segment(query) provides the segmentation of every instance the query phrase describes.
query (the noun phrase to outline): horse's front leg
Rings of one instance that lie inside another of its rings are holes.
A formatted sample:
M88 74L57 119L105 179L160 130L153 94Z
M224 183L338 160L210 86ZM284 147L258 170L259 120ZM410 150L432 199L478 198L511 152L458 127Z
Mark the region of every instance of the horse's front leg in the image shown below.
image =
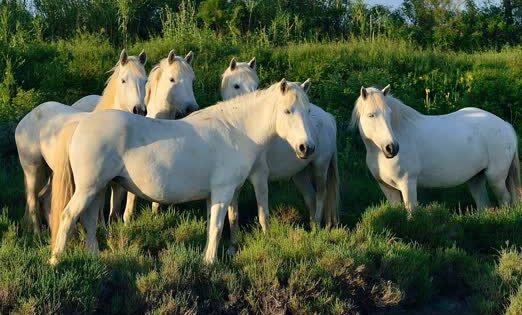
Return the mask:
M401 191L398 190L384 183L380 182L379 181L379 185L387 200L391 205L395 206L400 205L401 201Z
M238 243L239 235L238 212L238 200L240 188L239 190L238 188L228 208L228 215L230 230L230 245L227 251L227 255L232 256L236 254Z
M126 191L123 187L115 183L111 183L111 200L109 216L109 224L116 221L121 215L122 206Z
M269 229L269 218L268 195L268 168L266 163L260 163L252 173L250 174L249 179L252 184L254 188L256 198L258 206L258 216L262 229L266 233Z
M311 223L314 219L316 210L316 192L314 186L312 182L312 178L310 173L309 168L306 168L291 178L298 189L301 193L304 199L306 205L309 211L309 217Z
M208 228L207 243L205 249L205 255L204 260L208 263L212 263L216 260L217 256L219 241L222 233L225 217L227 213L227 210L234 196L235 187L220 187L211 191L211 203L209 220L207 223Z
M399 183L398 184L404 201L405 207L408 212L408 219L411 219L414 210L417 205L417 182L415 178L407 178Z

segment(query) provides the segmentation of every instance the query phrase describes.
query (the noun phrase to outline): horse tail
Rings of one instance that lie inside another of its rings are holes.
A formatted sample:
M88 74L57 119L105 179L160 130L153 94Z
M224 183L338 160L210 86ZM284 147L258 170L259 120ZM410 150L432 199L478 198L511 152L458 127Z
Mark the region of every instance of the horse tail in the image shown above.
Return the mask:
M521 198L521 193L520 188L521 190L520 169L520 165L518 153L518 148L516 148L514 156L512 161L510 167L508 175L506 182L508 190L511 196L512 203L518 202Z
M61 220L61 214L72 197L75 188L73 175L69 158L69 148L71 139L78 124L79 123L75 122L65 126L58 137L58 140L55 149L56 158L55 169L52 176L51 197L51 212L50 217L51 239L51 247L53 250L56 240L57 234Z
M329 164L327 173L326 194L325 202L324 207L325 219L325 223L327 227L331 227L337 225L339 222L339 182L339 177L337 161L337 150L335 150L334 154L331 159Z

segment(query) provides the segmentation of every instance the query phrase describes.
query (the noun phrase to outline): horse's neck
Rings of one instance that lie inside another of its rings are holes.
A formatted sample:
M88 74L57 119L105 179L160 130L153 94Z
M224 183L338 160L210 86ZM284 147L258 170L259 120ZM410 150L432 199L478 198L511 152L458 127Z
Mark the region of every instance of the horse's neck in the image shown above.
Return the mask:
M399 131L406 128L415 127L419 121L423 119L425 116L411 107L406 105L397 99L390 97L391 101L390 101L389 105L392 109L392 126L394 130Z
M108 109L119 109L115 98L116 98L116 90L114 86L114 79L111 78L103 92L101 97L99 101L94 110L95 111L100 111Z

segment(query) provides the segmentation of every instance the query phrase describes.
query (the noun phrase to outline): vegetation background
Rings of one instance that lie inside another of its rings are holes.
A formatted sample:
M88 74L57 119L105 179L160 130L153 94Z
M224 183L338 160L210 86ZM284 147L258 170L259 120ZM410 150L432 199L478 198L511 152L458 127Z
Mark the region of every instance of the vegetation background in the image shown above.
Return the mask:
M0 202L5 208L0 220L0 313L237 313L298 313L377 314L381 313L416 314L522 314L522 207L494 209L478 214L471 211L472 201L464 186L453 189L421 191L420 200L425 204L411 222L406 221L404 210L381 204L383 197L364 163L364 148L357 132L348 128L350 114L361 85L382 87L391 82L393 93L407 104L426 114L440 114L471 106L481 107L512 123L520 134L522 130L522 0L507 0L478 4L470 0L405 0L400 7L368 6L363 1L331 0L207 0L203 1L171 0L0 0ZM99 228L104 251L99 259L83 252L81 230L63 265L57 269L47 267L48 238L30 235L21 225L24 203L23 180L14 145L13 128L24 115L41 102L52 100L70 104L86 94L100 94L110 69L123 46L136 54L144 48L149 56L149 69L172 49L182 56L191 49L195 52L196 96L202 108L219 101L220 76L233 56L246 61L255 55L263 87L284 77L297 81L312 78L311 100L337 117L343 227L329 231L310 231L303 202L291 184L271 184L272 232L264 237L255 225L255 199L251 190L244 191L240 204L244 232L240 252L235 258L224 258L215 266L203 266L200 257L205 238L205 223L197 202L153 217L146 208L134 224Z

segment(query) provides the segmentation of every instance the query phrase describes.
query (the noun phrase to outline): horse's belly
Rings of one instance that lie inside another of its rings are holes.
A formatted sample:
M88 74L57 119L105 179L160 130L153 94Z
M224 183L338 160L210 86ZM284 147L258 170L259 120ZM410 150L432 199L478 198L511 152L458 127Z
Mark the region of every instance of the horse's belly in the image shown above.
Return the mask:
M305 160L298 159L295 152L285 140L278 138L273 141L267 153L267 161L269 169L269 180L274 181L276 180L287 179L293 176L305 168L310 162L313 156Z
M441 159L435 163L429 163L427 166L423 160L423 166L417 180L419 186L428 188L447 187L457 186L466 182L479 173L487 168L488 162L487 153L477 149L476 152L471 151L466 154L452 156L451 158Z

